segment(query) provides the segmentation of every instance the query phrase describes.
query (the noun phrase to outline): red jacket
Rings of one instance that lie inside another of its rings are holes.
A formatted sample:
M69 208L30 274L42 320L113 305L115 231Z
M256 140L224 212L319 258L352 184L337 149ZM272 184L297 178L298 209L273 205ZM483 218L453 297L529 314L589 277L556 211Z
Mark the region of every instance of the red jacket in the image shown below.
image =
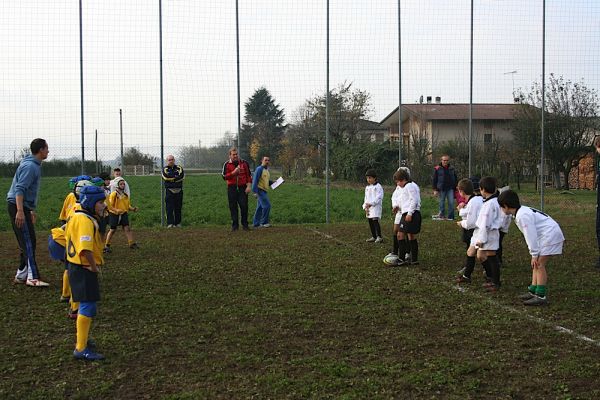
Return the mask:
M229 160L225 162L222 169L222 173L223 179L227 181L227 186L237 186L241 187L252 183L252 178L249 164L244 160L240 159L238 163L240 170L239 174L235 175L232 174L236 167L234 163Z

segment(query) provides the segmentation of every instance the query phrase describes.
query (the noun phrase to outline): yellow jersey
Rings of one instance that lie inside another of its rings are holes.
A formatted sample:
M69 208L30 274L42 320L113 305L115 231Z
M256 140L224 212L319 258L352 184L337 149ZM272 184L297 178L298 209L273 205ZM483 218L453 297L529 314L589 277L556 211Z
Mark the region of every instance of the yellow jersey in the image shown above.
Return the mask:
M106 203L109 211L113 214L119 215L127 213L131 208L129 196L124 193L120 195L115 191L110 194Z
M63 205L61 211L59 215L59 220L63 221L67 220L72 207L76 202L76 198L74 193L72 192L68 194L64 200Z
M81 255L82 250L88 250L92 252L95 261L97 265L102 265L103 261L102 252L104 244L99 229L96 219L83 211L79 210L74 212L66 225L65 233L67 262L80 265L89 265L88 259Z
M55 241L59 244L64 247L66 247L66 242L65 235L64 226L53 228L51 230L51 235L54 241Z

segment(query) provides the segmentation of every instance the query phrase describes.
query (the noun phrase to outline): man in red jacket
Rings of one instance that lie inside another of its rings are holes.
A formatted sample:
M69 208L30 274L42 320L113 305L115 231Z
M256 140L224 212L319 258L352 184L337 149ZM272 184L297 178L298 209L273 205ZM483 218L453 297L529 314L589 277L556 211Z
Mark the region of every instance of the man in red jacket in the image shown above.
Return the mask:
M227 181L227 190L229 206L232 222L232 231L236 231L239 229L238 210L238 205L240 210L243 230L249 230L248 223L248 194L251 190L252 180L249 164L244 160L240 159L236 148L229 149L229 160L224 163L222 170L223 179Z

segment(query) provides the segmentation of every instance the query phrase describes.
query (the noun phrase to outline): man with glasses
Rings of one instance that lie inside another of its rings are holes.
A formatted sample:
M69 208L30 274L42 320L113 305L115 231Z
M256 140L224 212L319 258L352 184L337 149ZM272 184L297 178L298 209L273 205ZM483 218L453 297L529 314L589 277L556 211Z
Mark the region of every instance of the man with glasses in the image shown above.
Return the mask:
M434 167L433 182L433 195L439 197L439 210L438 219L446 219L445 211L446 198L448 202L448 214L447 219L452 220L454 219L454 194L458 180L455 170L450 164L450 157L446 154L442 155L440 164Z

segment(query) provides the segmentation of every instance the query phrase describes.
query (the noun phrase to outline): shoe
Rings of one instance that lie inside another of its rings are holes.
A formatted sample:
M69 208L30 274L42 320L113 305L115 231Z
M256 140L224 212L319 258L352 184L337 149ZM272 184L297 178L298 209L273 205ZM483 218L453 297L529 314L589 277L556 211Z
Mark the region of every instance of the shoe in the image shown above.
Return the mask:
M383 243L383 238L381 237L377 237L374 242L377 243Z
M70 301L70 297L61 296L60 298L60 302L68 303Z
M466 271L466 267L463 267L463 268L457 271L457 275L464 275L464 274Z
M377 241L376 240L376 239L375 237L371 237L371 238L366 239L366 242L370 242L369 243Z
M242 230L245 231L250 231L250 228L247 226L243 226ZM264 225L261 227L265 227Z
M168 224L167 227L169 229L174 227L174 225L172 224Z
M43 281L38 279L27 279L26 284L27 286L36 287L46 287L50 286L49 283Z
M397 266L406 266L410 265L410 261L406 260L398 259L397 262Z
M239 230L239 227L232 227L231 230L231 232L234 232Z
M23 279L15 277L13 281L13 284L25 284L27 280L28 279Z
M484 286L485 290L490 293L494 293L498 291L500 287L492 283L490 285L486 286Z
M86 347L86 348L81 351L74 350L73 355L75 359L79 360L94 361L103 360L106 358L101 354L97 353Z
M67 315L68 318L74 320L76 320L78 315L78 310L72 310L69 308Z
M261 227L264 228L268 228L272 226L268 223L266 224L262 224Z
M530 292L527 292L523 294L518 296L519 299L524 301L527 300L531 299L532 298L536 295Z
M417 260L410 260L410 265L419 265L419 261Z
M136 243L131 243L133 244L129 245L129 248L132 249L139 249L139 245Z
M86 347L87 348L91 351L95 352L97 348L96 342L92 339L88 339Z
M180 228L183 226L181 224L177 224L173 226L176 226L174 227Z
M107 254L112 252L112 251L111 247L107 246L105 246L103 250L103 253Z
M472 282L471 278L467 277L463 275L461 275L456 277L456 282L459 283L470 283Z
M547 305L548 303L547 297L545 296L542 297L537 295L534 295L533 297L528 300L524 300L523 304L527 306L538 306Z

